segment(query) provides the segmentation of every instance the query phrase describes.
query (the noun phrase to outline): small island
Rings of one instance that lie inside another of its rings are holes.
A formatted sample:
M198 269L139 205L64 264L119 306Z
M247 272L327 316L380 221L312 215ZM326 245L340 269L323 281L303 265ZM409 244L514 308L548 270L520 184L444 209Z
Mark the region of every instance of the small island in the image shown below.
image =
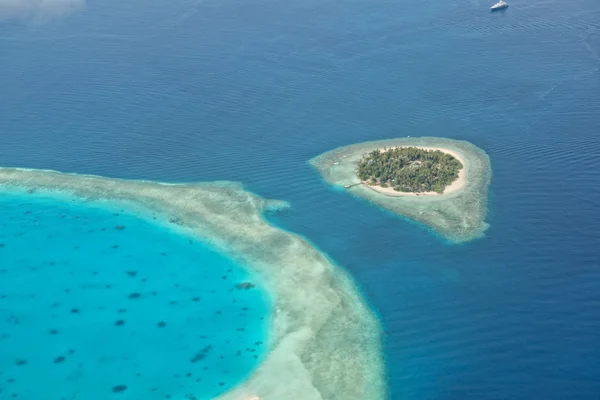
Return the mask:
M424 224L452 242L465 242L482 236L489 226L486 222L488 190L491 179L491 167L488 155L481 149L466 141L431 137L411 138L402 138L361 143L342 147L324 153L310 160L310 164L318 171L326 182L353 195L367 200L396 214Z
M442 194L448 186L459 178L459 173L463 166L461 162L452 155L439 150L413 147L398 147L389 149L376 149L365 155L359 162L357 174L361 181L379 189L393 188L396 192L424 193L431 192Z

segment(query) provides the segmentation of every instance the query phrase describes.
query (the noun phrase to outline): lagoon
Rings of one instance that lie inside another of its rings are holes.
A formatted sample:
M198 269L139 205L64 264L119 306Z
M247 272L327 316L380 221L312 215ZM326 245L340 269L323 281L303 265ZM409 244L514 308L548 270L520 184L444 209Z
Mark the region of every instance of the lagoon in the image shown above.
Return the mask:
M267 222L264 215L277 212L289 206L285 202L265 199L244 190L241 184L230 182L214 182L190 184L167 184L158 182L115 179L89 175L68 174L47 170L1 168L0 173L0 195L25 194L48 196L63 201L74 201L102 207L118 205L112 216L129 209L150 222L155 222L176 232L206 241L214 249L240 263L255 275L253 279L228 283L224 303L238 304L235 291L255 290L256 281L264 286L272 303L268 328L268 349L259 366L233 389L225 392L225 381L217 382L223 393L215 393L202 389L188 388L176 398L205 397L234 400L258 397L263 399L300 398L307 400L320 400L334 397L375 400L387 398L379 322L348 275L302 237L275 227ZM240 325L236 315L228 315L229 325L216 328L225 344L236 343L233 336L245 332L246 326ZM212 344L199 342L203 345L185 360L193 364L203 361L212 350ZM126 300L137 302L149 295L138 290L126 293ZM112 386L113 393L124 393L129 385L122 383ZM256 347L265 343L260 339L244 349L250 353L256 353ZM224 361L222 371L237 363L235 358ZM126 233L127 225L118 223L113 230ZM121 244L116 243L104 250L121 251ZM228 281L227 273L220 270L217 279ZM71 314L79 315L82 309L72 305ZM114 325L118 328L125 326L124 320L117 320ZM240 312L248 311L252 304L244 304ZM225 310L216 309L217 318L222 317ZM154 309L145 309L145 315L154 315ZM166 325L162 319L157 326L161 331ZM19 273L21 262L12 262ZM242 349L235 347L237 357L241 356ZM152 290L149 296L158 296L160 292ZM172 290L178 294L181 287L173 286ZM208 286L211 293L219 287ZM213 315L202 310L204 317ZM259 354L252 354L252 358L258 360ZM16 360L16 366L27 365L20 362ZM161 270L160 281L165 279ZM152 346L144 351L153 352ZM222 353L218 359L226 360ZM168 254L163 249L160 256ZM27 246L37 245L29 241Z
M115 205L91 206L82 202L27 194L4 195L0 197L0 385L1 397L69 399L75 398L106 399L118 392L125 399L182 398L210 399L234 386L249 375L263 359L268 348L268 331L271 304L269 296L248 270L203 242L142 218ZM237 289L236 284L249 281L256 283L251 290Z

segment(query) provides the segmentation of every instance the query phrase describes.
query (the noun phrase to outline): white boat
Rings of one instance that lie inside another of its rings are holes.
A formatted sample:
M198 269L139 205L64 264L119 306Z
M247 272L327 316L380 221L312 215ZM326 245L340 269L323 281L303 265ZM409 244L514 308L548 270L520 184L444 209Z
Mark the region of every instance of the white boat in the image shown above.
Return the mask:
M508 2L507 4L504 0L500 0L499 2L495 4L491 7L491 11L495 11L508 8Z

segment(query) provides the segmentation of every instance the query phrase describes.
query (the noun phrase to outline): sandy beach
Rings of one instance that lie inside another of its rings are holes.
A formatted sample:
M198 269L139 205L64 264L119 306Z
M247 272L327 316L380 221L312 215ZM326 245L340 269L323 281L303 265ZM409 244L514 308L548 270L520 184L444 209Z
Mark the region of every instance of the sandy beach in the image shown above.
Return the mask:
M381 151L385 151L396 148L414 147L425 150L439 150L445 153L449 154L457 159L462 163L463 167L458 174L458 178L448 186L447 186L442 194L435 192L422 192L418 193L410 192L399 192L390 187L385 188L375 185L369 185L363 182L364 186L374 191L390 196L398 197L415 196L439 196L453 193L463 188L466 183L466 175L465 171L466 167L466 162L464 158L461 154L453 150L441 147L406 146L398 146L387 149L380 149Z

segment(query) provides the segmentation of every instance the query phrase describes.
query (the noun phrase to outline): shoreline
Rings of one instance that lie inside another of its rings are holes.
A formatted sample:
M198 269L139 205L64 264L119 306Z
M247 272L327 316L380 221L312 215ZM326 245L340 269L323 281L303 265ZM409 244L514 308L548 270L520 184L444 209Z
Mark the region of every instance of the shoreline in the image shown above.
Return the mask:
M286 202L265 199L244 190L241 184L229 182L186 184L164 184L157 182L114 179L88 175L63 174L59 172L0 168L0 192L45 196L84 203L91 207L116 204L137 215L186 235L202 240L224 255L241 264L257 277L272 299L271 318L267 343L269 348L263 361L247 378L230 391L218 396L215 400L245 400L254 396L262 400L278 400L286 398L298 398L304 400L331 400L341 398L364 400L383 400L387 398L384 363L381 345L382 335L378 320L345 270L331 262L327 257L302 237L270 225L264 217L264 211L285 208Z
M421 223L451 242L462 243L482 237L490 225L485 221L488 210L488 192L492 174L490 160L485 151L466 141L434 137L409 137L366 142L343 146L326 152L312 158L309 163L320 175L325 182L337 189L362 199L402 217ZM366 154L374 150L395 147L416 147L424 149L437 149L447 152L457 158L463 165L458 178L441 194L424 194L397 192L390 188L385 191L365 184L359 179L356 172L360 161Z
M463 166L459 171L458 176L451 184L446 187L443 193L431 192L399 192L390 187L384 188L378 185L370 185L364 181L362 181L362 185L374 191L385 195L389 197L424 196L440 196L454 193L464 188L466 184L466 173L465 173L467 161L457 152L451 149L440 147L414 146L396 146L389 149L414 147L425 150L438 150L450 155L460 161Z

